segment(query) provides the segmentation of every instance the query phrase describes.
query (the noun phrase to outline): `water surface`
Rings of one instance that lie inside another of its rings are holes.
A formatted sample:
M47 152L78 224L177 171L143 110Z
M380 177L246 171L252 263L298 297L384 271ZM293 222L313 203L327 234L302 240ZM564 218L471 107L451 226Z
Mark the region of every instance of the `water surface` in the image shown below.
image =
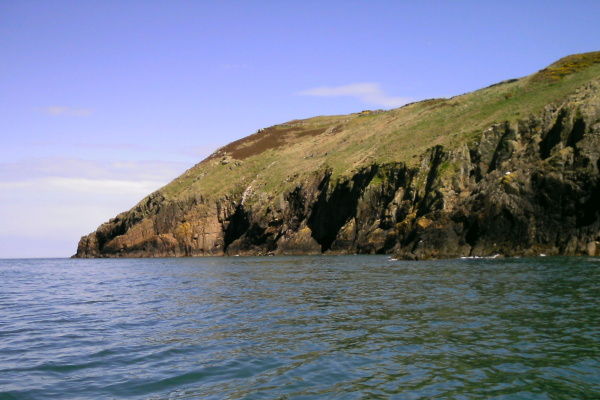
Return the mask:
M0 260L0 399L436 399L600 399L600 258L546 258L410 262L392 261L383 256L303 257L78 260L64 259Z

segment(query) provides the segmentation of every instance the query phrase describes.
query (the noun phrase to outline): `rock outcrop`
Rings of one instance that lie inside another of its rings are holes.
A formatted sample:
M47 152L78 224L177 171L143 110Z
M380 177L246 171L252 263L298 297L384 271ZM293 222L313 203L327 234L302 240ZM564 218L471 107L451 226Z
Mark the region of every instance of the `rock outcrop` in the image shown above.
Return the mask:
M600 255L600 78L588 82L560 102L546 105L540 112L509 121L490 124L469 141L452 145L433 145L418 156L418 162L365 163L349 174L337 175L325 162L309 174L300 175L287 190L263 195L251 184L216 199L196 192L183 198L168 198L158 191L127 212L121 214L81 239L75 257L141 257L290 254L393 254L400 259L422 259L501 255L506 256L561 255Z
M600 242L600 103L597 97L600 87L595 81L559 107L547 107L542 115L530 117L515 124L497 124L485 131L480 142L454 151L434 150L426 163L430 166L427 187L412 219L402 220L398 229L398 257L416 259L447 257L503 255L509 256L556 255L597 255Z

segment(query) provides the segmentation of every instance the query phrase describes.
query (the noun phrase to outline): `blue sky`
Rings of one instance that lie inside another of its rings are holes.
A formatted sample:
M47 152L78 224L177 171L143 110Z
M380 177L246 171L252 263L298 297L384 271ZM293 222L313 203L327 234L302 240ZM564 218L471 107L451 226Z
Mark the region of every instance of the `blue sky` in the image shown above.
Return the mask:
M338 1L116 1L18 1L0 0L0 253L0 257L66 257L75 253L79 238L165 184L221 146L270 125L318 115L343 114L369 109L394 108L407 102L436 97L448 97L475 90L506 79L528 75L569 54L600 50L600 2L596 1Z

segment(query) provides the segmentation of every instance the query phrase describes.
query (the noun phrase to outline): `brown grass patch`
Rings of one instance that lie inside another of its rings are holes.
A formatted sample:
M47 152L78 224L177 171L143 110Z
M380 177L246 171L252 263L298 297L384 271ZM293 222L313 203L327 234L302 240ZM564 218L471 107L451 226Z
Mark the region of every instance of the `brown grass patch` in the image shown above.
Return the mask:
M326 131L328 127L323 127L312 129L307 129L298 126L286 127L276 126L263 129L254 134L231 143L220 149L220 151L213 154L206 160L213 159L221 156L225 154L235 159L242 160L255 155L262 153L267 150L274 149L296 142L300 139L310 137L318 136Z

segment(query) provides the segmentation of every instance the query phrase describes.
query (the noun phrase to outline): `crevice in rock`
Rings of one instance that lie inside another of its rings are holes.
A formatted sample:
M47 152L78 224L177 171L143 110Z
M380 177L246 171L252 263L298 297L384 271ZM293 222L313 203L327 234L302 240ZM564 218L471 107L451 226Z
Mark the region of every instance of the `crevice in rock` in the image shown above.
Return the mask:
M360 197L370 182L377 173L378 169L377 164L360 171L352 177L350 181L346 181L338 182L328 195L327 190L330 183L329 174L324 180L320 186L320 193L313 207L312 212L307 221L307 226L312 230L312 236L321 247L323 253L330 249L337 236L339 231L356 213Z
M578 112L574 122L573 127L568 137L567 142L567 146L575 148L575 146L578 142L582 140L585 133L586 125L582 115Z
M427 176L425 189L423 195L423 200L419 202L417 217L424 215L433 210L438 202L439 198L437 191L434 190L434 185L440 173L439 168L444 160L446 155L442 146L437 146L432 149L432 157L430 162L429 171Z
M600 184L595 182L590 184L591 187L587 188L586 192L590 193L590 196L585 200L583 200L583 204L577 209L576 227L586 227L598 222L600 218Z
M504 128L504 132L501 137L494 151L493 155L488 172L489 173L499 168L506 159L510 158L511 152L508 144L508 140L513 136L514 136L514 132L510 128L507 122Z
M561 136L564 129L564 120L567 113L565 109L561 109L557 117L556 121L552 127L543 138L540 144L540 157L543 159L547 159L550 155L552 150L555 146L561 142Z
M229 223L224 231L224 251L226 251L230 244L241 237L245 233L249 230L250 226L250 219L249 212L245 210L244 206L241 204L239 204L227 222Z

